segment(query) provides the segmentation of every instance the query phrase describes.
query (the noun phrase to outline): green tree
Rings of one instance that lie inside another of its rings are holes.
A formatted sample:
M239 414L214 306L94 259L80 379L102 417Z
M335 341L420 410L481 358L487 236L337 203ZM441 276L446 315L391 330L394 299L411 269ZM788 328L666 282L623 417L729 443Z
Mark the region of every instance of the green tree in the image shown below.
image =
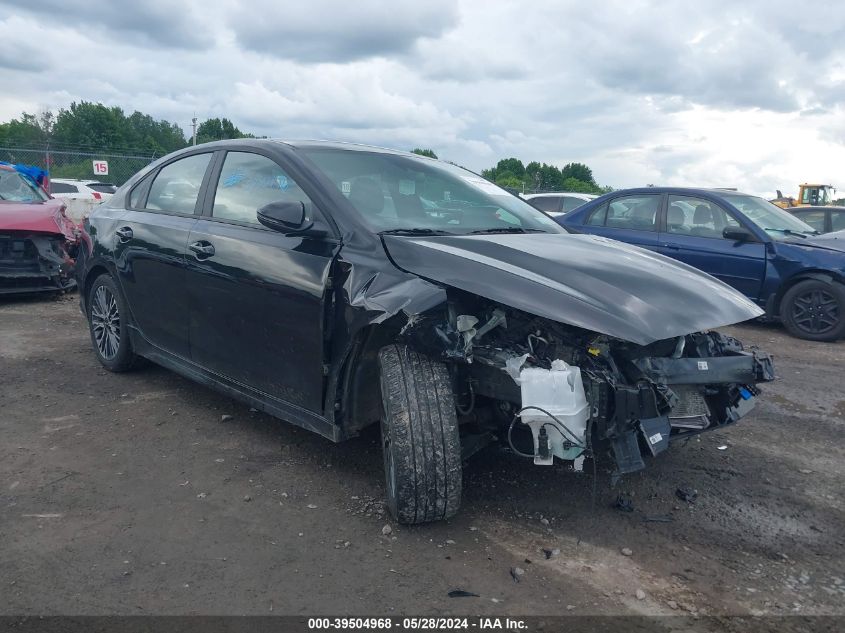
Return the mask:
M88 147L100 150L145 150L159 155L168 153L187 145L182 129L177 125L164 120L155 120L151 116L135 111L128 118L120 107L107 107L102 104L83 101L79 103L71 103L69 108L59 110L52 131L52 143L57 146Z
M431 158L437 159L438 157L433 150L429 149L416 148L412 150L412 153Z
M130 146L148 150L158 155L166 154L186 146L187 142L183 130L177 125L164 120L156 121L149 115L136 111L127 118L128 129L127 134Z
M523 181L508 173L507 175L501 176L496 179L495 184L501 187L509 188L513 189L522 190L523 186Z
M40 146L47 142L50 138L55 120L54 114L48 110L36 115L24 112L19 119L13 119L6 123L0 124L0 146L28 146L35 147Z
M203 143L218 140L244 138L254 138L254 135L242 132L227 118L214 118L207 120L200 124L197 130L197 143Z
M481 170L480 175L485 179L491 182L496 182L496 171L495 166L494 168L484 169Z
M612 191L612 187L601 187L595 182L591 169L583 163L569 163L559 170L555 165L533 161L529 162L525 167L518 158L506 158L498 161L497 166L481 170L481 176L490 181L503 186L532 191L566 191L601 194Z
M562 187L563 190L568 192L587 193L595 193L598 188L594 183L586 182L572 177L570 177L563 180Z
M592 171L588 166L582 163L568 163L561 169L562 181L572 178L583 182L595 184Z
M61 109L58 113L53 131L52 139L54 144L107 149L127 148L127 134L126 117L119 107L107 107L102 104L83 101L79 103L73 102L68 109Z
M508 172L521 181L525 175L525 168L521 160L514 158L507 158L499 161L495 167L497 180L503 172Z

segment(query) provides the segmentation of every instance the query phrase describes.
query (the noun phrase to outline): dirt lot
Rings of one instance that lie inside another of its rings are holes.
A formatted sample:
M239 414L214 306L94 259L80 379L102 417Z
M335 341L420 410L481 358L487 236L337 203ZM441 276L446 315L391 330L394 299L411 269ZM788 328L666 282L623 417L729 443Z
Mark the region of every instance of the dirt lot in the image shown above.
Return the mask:
M842 495L845 458L845 344L814 344L790 338L775 326L754 325L732 328L730 332L775 354L779 379L766 387L756 410L736 427L676 446L613 489L600 471L594 501L592 472L578 475L560 467L541 469L494 446L474 458L466 468L463 511L451 522L412 528L394 525L385 536L381 457L374 432L339 446L269 417L152 365L122 376L105 372L96 362L75 295L60 298L0 299L0 613L29 614L611 614L845 614L845 508ZM636 509L628 514L612 507L619 492L629 493ZM690 504L675 497L681 485L698 490L697 500ZM481 597L449 598L452 589L465 589ZM517 584L509 572L515 565L525 571ZM547 561L541 548L561 550Z

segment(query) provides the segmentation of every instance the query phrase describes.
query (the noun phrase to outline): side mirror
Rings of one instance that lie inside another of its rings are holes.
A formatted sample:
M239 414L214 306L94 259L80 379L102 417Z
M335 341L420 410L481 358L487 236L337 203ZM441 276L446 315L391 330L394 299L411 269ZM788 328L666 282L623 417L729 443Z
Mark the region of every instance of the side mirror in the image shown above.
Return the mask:
M304 233L314 226L305 203L301 201L277 201L264 206L257 211L257 219L263 225L271 229L284 233Z
M752 233L747 229L743 227L725 227L721 235L726 239L738 242L743 242L751 240L753 237Z

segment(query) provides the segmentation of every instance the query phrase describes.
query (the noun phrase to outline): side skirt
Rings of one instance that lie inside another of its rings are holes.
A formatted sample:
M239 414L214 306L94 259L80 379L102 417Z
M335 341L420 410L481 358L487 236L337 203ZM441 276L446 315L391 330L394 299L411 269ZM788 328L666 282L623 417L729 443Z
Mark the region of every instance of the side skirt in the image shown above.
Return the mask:
M155 363L200 384L204 385L282 420L316 433L334 442L346 439L341 428L320 415L276 398L206 370L192 362L164 351L150 344L134 327L130 329L134 352Z

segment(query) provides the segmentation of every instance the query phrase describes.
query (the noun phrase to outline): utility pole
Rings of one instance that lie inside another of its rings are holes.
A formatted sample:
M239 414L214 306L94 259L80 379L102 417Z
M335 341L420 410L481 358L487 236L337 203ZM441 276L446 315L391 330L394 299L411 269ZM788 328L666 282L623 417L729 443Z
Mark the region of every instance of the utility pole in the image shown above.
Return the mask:
M192 145L196 146L197 136L197 118L195 115L192 119Z

